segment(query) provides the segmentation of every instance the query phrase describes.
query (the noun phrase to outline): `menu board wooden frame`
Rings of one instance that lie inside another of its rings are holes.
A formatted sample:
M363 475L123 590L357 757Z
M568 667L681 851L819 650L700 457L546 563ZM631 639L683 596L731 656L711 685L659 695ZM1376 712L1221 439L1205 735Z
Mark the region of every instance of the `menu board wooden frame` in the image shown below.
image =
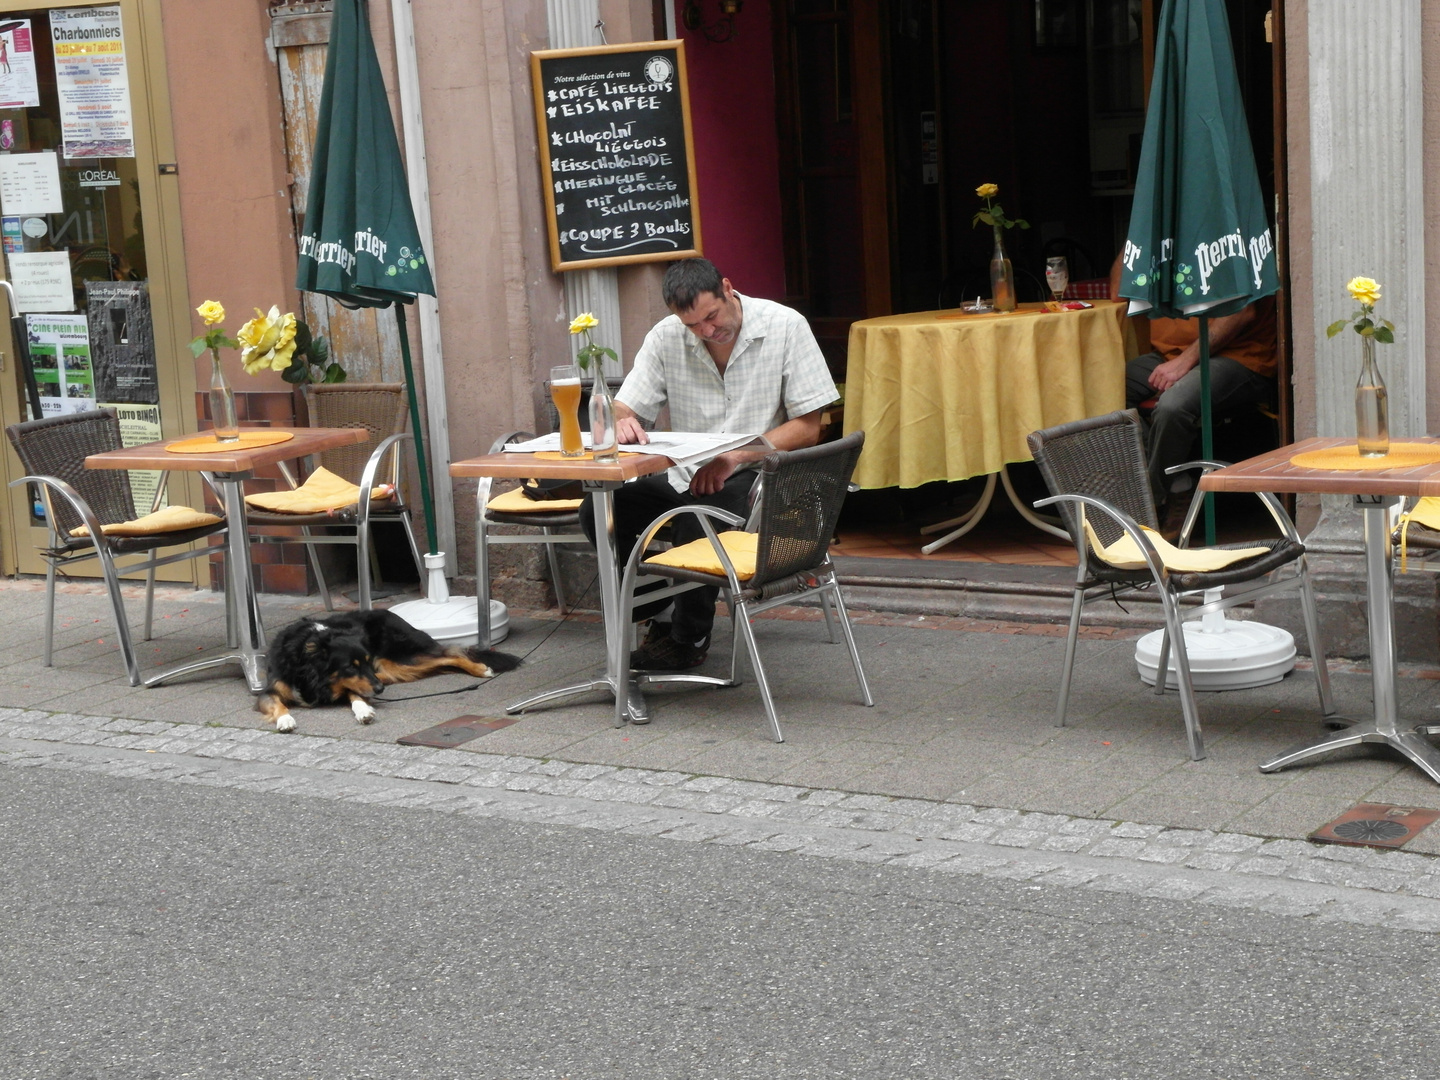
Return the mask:
M593 47L535 51L531 53L532 86L548 235L552 269L558 272L658 261L670 261L702 255L701 227L684 42L678 39L633 42ZM673 53L678 83L684 147L683 170L688 179L690 246L631 255L606 255L583 259L562 256L554 179L548 149L551 144L542 67L546 61L574 57L613 54L634 54L638 60L648 59L658 53Z

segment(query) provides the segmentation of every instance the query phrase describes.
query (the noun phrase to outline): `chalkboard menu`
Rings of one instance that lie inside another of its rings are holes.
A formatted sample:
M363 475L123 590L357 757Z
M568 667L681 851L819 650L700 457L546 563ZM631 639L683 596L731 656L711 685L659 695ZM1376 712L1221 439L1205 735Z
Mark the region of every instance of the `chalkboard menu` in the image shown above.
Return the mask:
M532 74L552 266L557 271L673 259L702 253L683 42L674 40L532 52Z

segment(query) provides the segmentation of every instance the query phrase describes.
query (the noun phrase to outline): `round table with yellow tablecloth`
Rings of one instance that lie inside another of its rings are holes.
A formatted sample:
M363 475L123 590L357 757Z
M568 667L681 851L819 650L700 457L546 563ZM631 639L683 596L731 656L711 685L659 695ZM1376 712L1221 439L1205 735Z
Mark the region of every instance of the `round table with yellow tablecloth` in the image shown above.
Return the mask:
M852 478L861 488L905 487L991 475L980 504L961 519L967 526L925 549L930 551L972 527L988 505L997 474L1004 480L1007 492L1029 520L1062 536L1067 534L1042 524L1029 508L1020 506L1004 473L1005 464L1031 460L1025 437L1033 431L1113 411L1124 407L1126 360L1136 352L1123 302L1097 301L1091 309L1051 311L1048 305L1026 304L1013 313L974 315L942 310L855 321L850 328L845 396L845 432L864 429L867 441Z

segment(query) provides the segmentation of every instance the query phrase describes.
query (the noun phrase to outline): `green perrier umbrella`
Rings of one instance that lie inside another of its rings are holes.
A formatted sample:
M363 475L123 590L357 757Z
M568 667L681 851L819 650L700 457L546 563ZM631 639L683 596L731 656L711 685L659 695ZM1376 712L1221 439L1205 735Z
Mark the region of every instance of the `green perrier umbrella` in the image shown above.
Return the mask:
M313 165L297 273L297 288L330 296L346 306L395 307L407 388L430 554L438 551L433 503L404 310L420 294L435 295L435 289L414 216L390 110L369 27L365 4L358 0L335 0L323 87L314 142Z
M1132 300L1131 311L1155 317L1199 318L1203 456L1212 457L1208 316L1230 315L1278 289L1273 243L1236 74L1225 0L1165 0L1158 20L1154 70L1129 231L1123 252L1119 296ZM1213 505L1206 497L1206 543L1214 543Z

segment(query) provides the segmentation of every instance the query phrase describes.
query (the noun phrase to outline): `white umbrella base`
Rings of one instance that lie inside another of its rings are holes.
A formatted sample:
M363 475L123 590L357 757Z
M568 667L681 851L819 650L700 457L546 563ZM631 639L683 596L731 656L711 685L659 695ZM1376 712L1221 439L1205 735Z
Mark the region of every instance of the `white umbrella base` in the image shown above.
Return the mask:
M397 604L388 609L414 627L428 634L443 645L463 647L479 643L476 597L452 597L442 603L433 603L424 599ZM504 641L508 633L508 613L505 605L497 600L490 600L491 645Z
M1250 688L1277 683L1294 668L1296 651L1293 635L1285 630L1262 623L1233 621L1205 616L1205 624L1192 620L1183 624L1192 684L1196 690L1214 691ZM1141 680L1149 686L1156 683L1163 631L1154 631L1137 641L1135 659ZM1168 657L1166 687L1173 690L1179 687L1174 649Z

